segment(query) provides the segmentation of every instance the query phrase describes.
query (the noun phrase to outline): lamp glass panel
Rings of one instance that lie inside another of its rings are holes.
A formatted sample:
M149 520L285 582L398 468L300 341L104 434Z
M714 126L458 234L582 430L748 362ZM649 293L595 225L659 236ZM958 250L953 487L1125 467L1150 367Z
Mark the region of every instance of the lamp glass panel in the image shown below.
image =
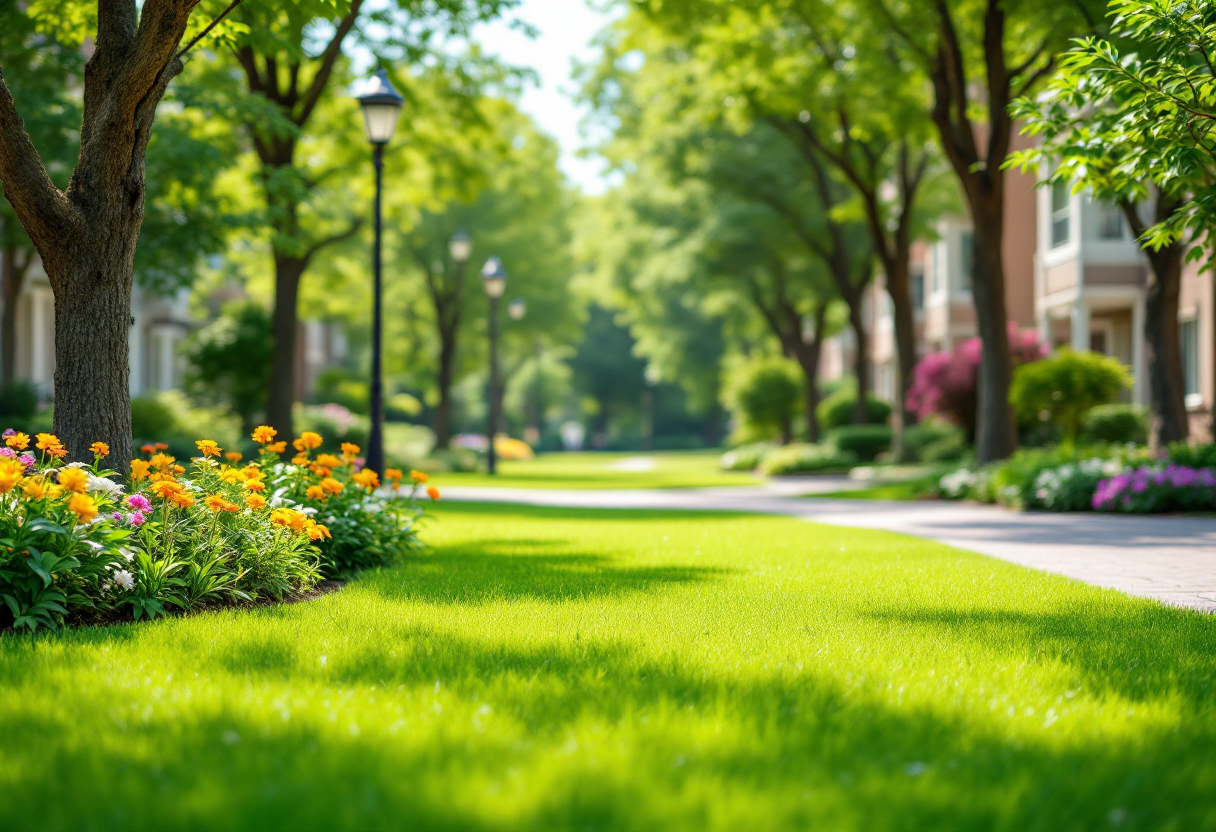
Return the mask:
M483 281L487 295L492 298L499 298L505 293L506 281L505 277L494 277L492 278L485 278Z
M465 262L470 258L472 251L472 240L467 238L455 238L450 241L450 254L453 260L457 262Z
M400 110L399 106L378 104L364 104L363 109L365 124L365 130L368 141L374 144L387 143L393 136Z

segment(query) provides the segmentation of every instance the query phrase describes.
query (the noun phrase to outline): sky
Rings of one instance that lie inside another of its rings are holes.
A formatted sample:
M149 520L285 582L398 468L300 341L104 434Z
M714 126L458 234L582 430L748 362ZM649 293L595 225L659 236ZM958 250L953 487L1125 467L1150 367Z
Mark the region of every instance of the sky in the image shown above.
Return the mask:
M611 13L594 9L584 0L523 0L510 18L525 21L538 31L537 37L531 38L513 28L504 20L478 27L474 35L485 51L512 65L532 68L539 77L539 85L533 84L526 89L520 102L521 108L536 120L540 128L557 140L562 150L561 167L571 182L589 194L602 193L605 188L602 160L578 158L577 153L584 143L578 127L587 110L573 101L574 85L571 77L574 61L590 62L598 56L591 43L596 34L613 18ZM597 5L604 5L603 0L591 0Z

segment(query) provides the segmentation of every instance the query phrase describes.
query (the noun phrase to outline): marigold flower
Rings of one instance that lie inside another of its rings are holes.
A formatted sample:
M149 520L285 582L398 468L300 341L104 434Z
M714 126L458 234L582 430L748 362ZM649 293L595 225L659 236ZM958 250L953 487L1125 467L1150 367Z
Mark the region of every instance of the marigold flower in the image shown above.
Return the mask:
M18 432L5 437L5 442L8 447L18 451L24 450L29 446L30 437L23 433Z
M204 458L211 457L219 457L222 449L214 440L197 440L195 444Z
M235 512L239 510L239 506L221 495L216 494L205 497L205 502L208 508L216 512L224 511L225 512Z
M358 455L360 451L359 446L352 443L341 443L341 449L343 453L348 459L352 459Z
M243 457L241 453L236 451L229 451L224 454L224 457L231 462L236 463L240 461Z
M410 477L416 484L426 484L430 478L427 473L415 470L410 470Z
M170 495L169 501L179 508L187 508L195 504L195 499L190 493L184 491Z
M404 475L400 469L390 468L385 468L385 477L386 481L394 483L400 483Z
M23 478L25 469L23 464L14 459L4 458L0 458L0 494L6 493L12 490Z
M174 457L163 453L156 453L151 459L151 465L159 470L164 470L173 465L176 460Z
M21 482L21 488L28 499L40 499L44 497L48 491L46 482L40 477L30 477ZM0 491L3 491L2 475L0 475Z
M141 459L135 459L131 461L131 477L132 481L138 481L147 478L151 465L149 462Z
M97 457L105 457L109 455L110 449L106 443L98 441L90 444L90 449Z
M267 504L266 499L257 494L251 493L245 496L246 503L250 508L255 510L265 508Z
M373 490L379 486L379 475L373 470L368 468L364 468L352 476L352 479L356 484L369 490Z
M140 451L150 455L155 453L156 449L154 445L150 443L141 446Z
M343 483L331 477L326 477L321 480L320 485L325 491L334 494L341 493L345 487Z
M331 469L341 467L343 463L339 458L331 454L319 454L316 461L317 465L323 467Z
M252 492L260 492L266 489L265 483L260 480L249 480L244 485L245 489Z
M78 468L64 468L59 472L58 477L59 484L66 490L76 493L83 493L87 490L88 484L88 475L82 470Z
M173 466L172 470L175 474L179 475L185 473L185 468L179 464Z
M277 434L277 430L269 426L263 425L256 428L251 435L254 441L264 445L272 442L274 438Z
M311 472L315 475L322 478L327 477L332 473L331 469L325 467L320 465L315 464L310 467Z
M70 499L68 503L69 510L76 514L77 518L80 523L90 523L98 515L98 509L94 500L91 496L81 493L76 493Z
M306 495L307 499L324 501L327 497L326 491L319 485L311 485L306 488Z
M273 509L271 515L271 522L275 525L279 525L288 528L297 533L302 532L310 518L306 515L293 509L285 508Z
M224 465L220 470L219 474L222 481L226 483L232 483L241 482L245 479L243 473L239 470Z
M185 489L181 484L173 480L161 480L153 483L149 486L149 490L156 496L162 499L168 499L173 495L182 493Z
M35 437L37 438L36 449L46 451L53 447L62 445L61 441L53 434L47 433L40 433Z
M301 452L318 448L322 443L322 437L318 434L314 432L304 431L301 436L293 441L293 445L297 450Z
M157 451L163 451L167 450L169 446L163 442L156 442L154 445L154 449Z
M269 453L282 454L286 451L286 441L281 441L265 446L264 450Z
M440 498L440 492L438 488L434 486L429 486L427 489L427 494L430 499L437 502Z
M311 542L316 542L325 539L331 539L332 536L328 527L318 523L309 517L304 524L304 530Z
M65 457L68 453L67 449L63 445L47 448L46 453L50 456L57 459Z
M307 465L309 461L309 455L305 452L301 452L292 458L292 463L298 466L302 466Z

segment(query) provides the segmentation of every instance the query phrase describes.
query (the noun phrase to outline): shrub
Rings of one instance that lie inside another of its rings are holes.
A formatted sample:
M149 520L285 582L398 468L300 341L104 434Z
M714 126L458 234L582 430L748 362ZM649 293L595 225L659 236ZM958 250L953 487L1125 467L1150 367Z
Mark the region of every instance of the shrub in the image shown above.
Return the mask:
M1216 476L1210 468L1195 468L1173 464L1164 465L1158 464L1127 470L1101 482L1092 499L1092 505L1096 510L1129 513L1157 513L1181 511L1216 511Z
M760 470L763 474L771 476L817 473L828 471L843 471L858 463L857 455L839 451L834 446L798 443L775 448L766 456L760 466Z
M227 305L219 318L189 336L183 348L189 365L186 375L187 389L209 401L222 402L238 414L245 430L252 429L258 414L264 409L273 349L270 313L252 301L238 301Z
M176 432L177 428L175 416L169 406L154 396L142 396L131 399L132 425L132 433L135 440L159 438L167 437Z
M322 405L296 405L293 411L294 420L299 430L317 433L325 437L324 450L337 452L342 444L366 445L370 431L370 423L367 417L359 415L342 405L329 403Z
M822 430L828 431L841 427L852 425L857 399L856 393L848 389L844 389L823 400L817 408L816 417ZM889 404L867 393L866 398L866 425L884 425L888 421L892 409Z
M963 433L960 431L943 437L925 446L921 451L918 457L919 461L925 463L952 462L963 458L969 453L970 448Z
M1062 512L1087 511L1091 509L1094 495L1102 479L1111 474L1112 463L1100 458L1092 458L1075 463L1068 463L1062 466L1042 470L1035 478L1032 489L1025 503L1027 508L1037 508ZM1113 467L1122 468L1121 464L1115 461Z
M721 458L720 465L723 470L734 471L752 471L757 469L767 454L776 447L772 443L760 442L740 446L725 453Z
M1118 403L1098 406L1089 411L1083 419L1081 437L1088 441L1121 444L1146 444L1148 437L1148 409L1141 405Z
M17 424L23 426L28 425L38 412L40 397L37 386L30 382L23 380L12 380L0 386L0 419L2 424Z
M977 407L978 371L983 346L977 337L961 342L952 352L929 354L914 369L907 402L908 409L922 421L935 414L963 429L969 439L975 435ZM1018 331L1016 324L1009 323L1009 334L1011 357L1015 367L1038 361L1046 355L1047 347L1040 343L1036 331Z
M802 388L798 366L785 358L770 358L746 362L739 366L731 375L726 386L724 397L725 403L741 427L765 438L780 436L784 442L791 437L793 419L799 407Z
M905 428L903 439L904 449L911 459L922 462L947 461L960 458L966 451L966 442L963 430L934 416L926 420Z
M1184 442L1177 442L1170 445L1168 449L1168 461L1174 464L1194 468L1209 468L1216 469L1216 444L1196 444L1192 445Z
M1037 420L1056 424L1063 430L1066 442L1076 444L1085 416L1097 406L1113 403L1124 389L1130 389L1132 382L1128 369L1115 359L1097 353L1062 350L1049 358L1019 367L1015 372L1009 396L1020 421L1029 424Z
M871 462L880 454L890 450L892 438L892 430L888 426L880 424L850 425L833 429L827 434L826 443L832 445L840 452L854 454L861 462Z

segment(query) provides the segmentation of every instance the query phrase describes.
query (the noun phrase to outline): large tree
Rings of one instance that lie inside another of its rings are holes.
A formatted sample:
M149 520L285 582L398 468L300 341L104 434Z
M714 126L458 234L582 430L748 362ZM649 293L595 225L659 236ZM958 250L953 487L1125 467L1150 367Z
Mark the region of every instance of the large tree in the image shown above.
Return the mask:
M172 80L182 71L185 54L211 27L210 23L183 47L183 41L199 0L146 0L140 8L133 0L99 0L92 29L93 51L84 68L79 156L65 190L56 186L26 129L17 104L0 68L0 177L5 195L39 253L55 296L55 429L74 458L85 459L92 441L104 441L117 450L120 466L131 439L129 389L128 342L134 259L145 208L145 158L158 106Z

